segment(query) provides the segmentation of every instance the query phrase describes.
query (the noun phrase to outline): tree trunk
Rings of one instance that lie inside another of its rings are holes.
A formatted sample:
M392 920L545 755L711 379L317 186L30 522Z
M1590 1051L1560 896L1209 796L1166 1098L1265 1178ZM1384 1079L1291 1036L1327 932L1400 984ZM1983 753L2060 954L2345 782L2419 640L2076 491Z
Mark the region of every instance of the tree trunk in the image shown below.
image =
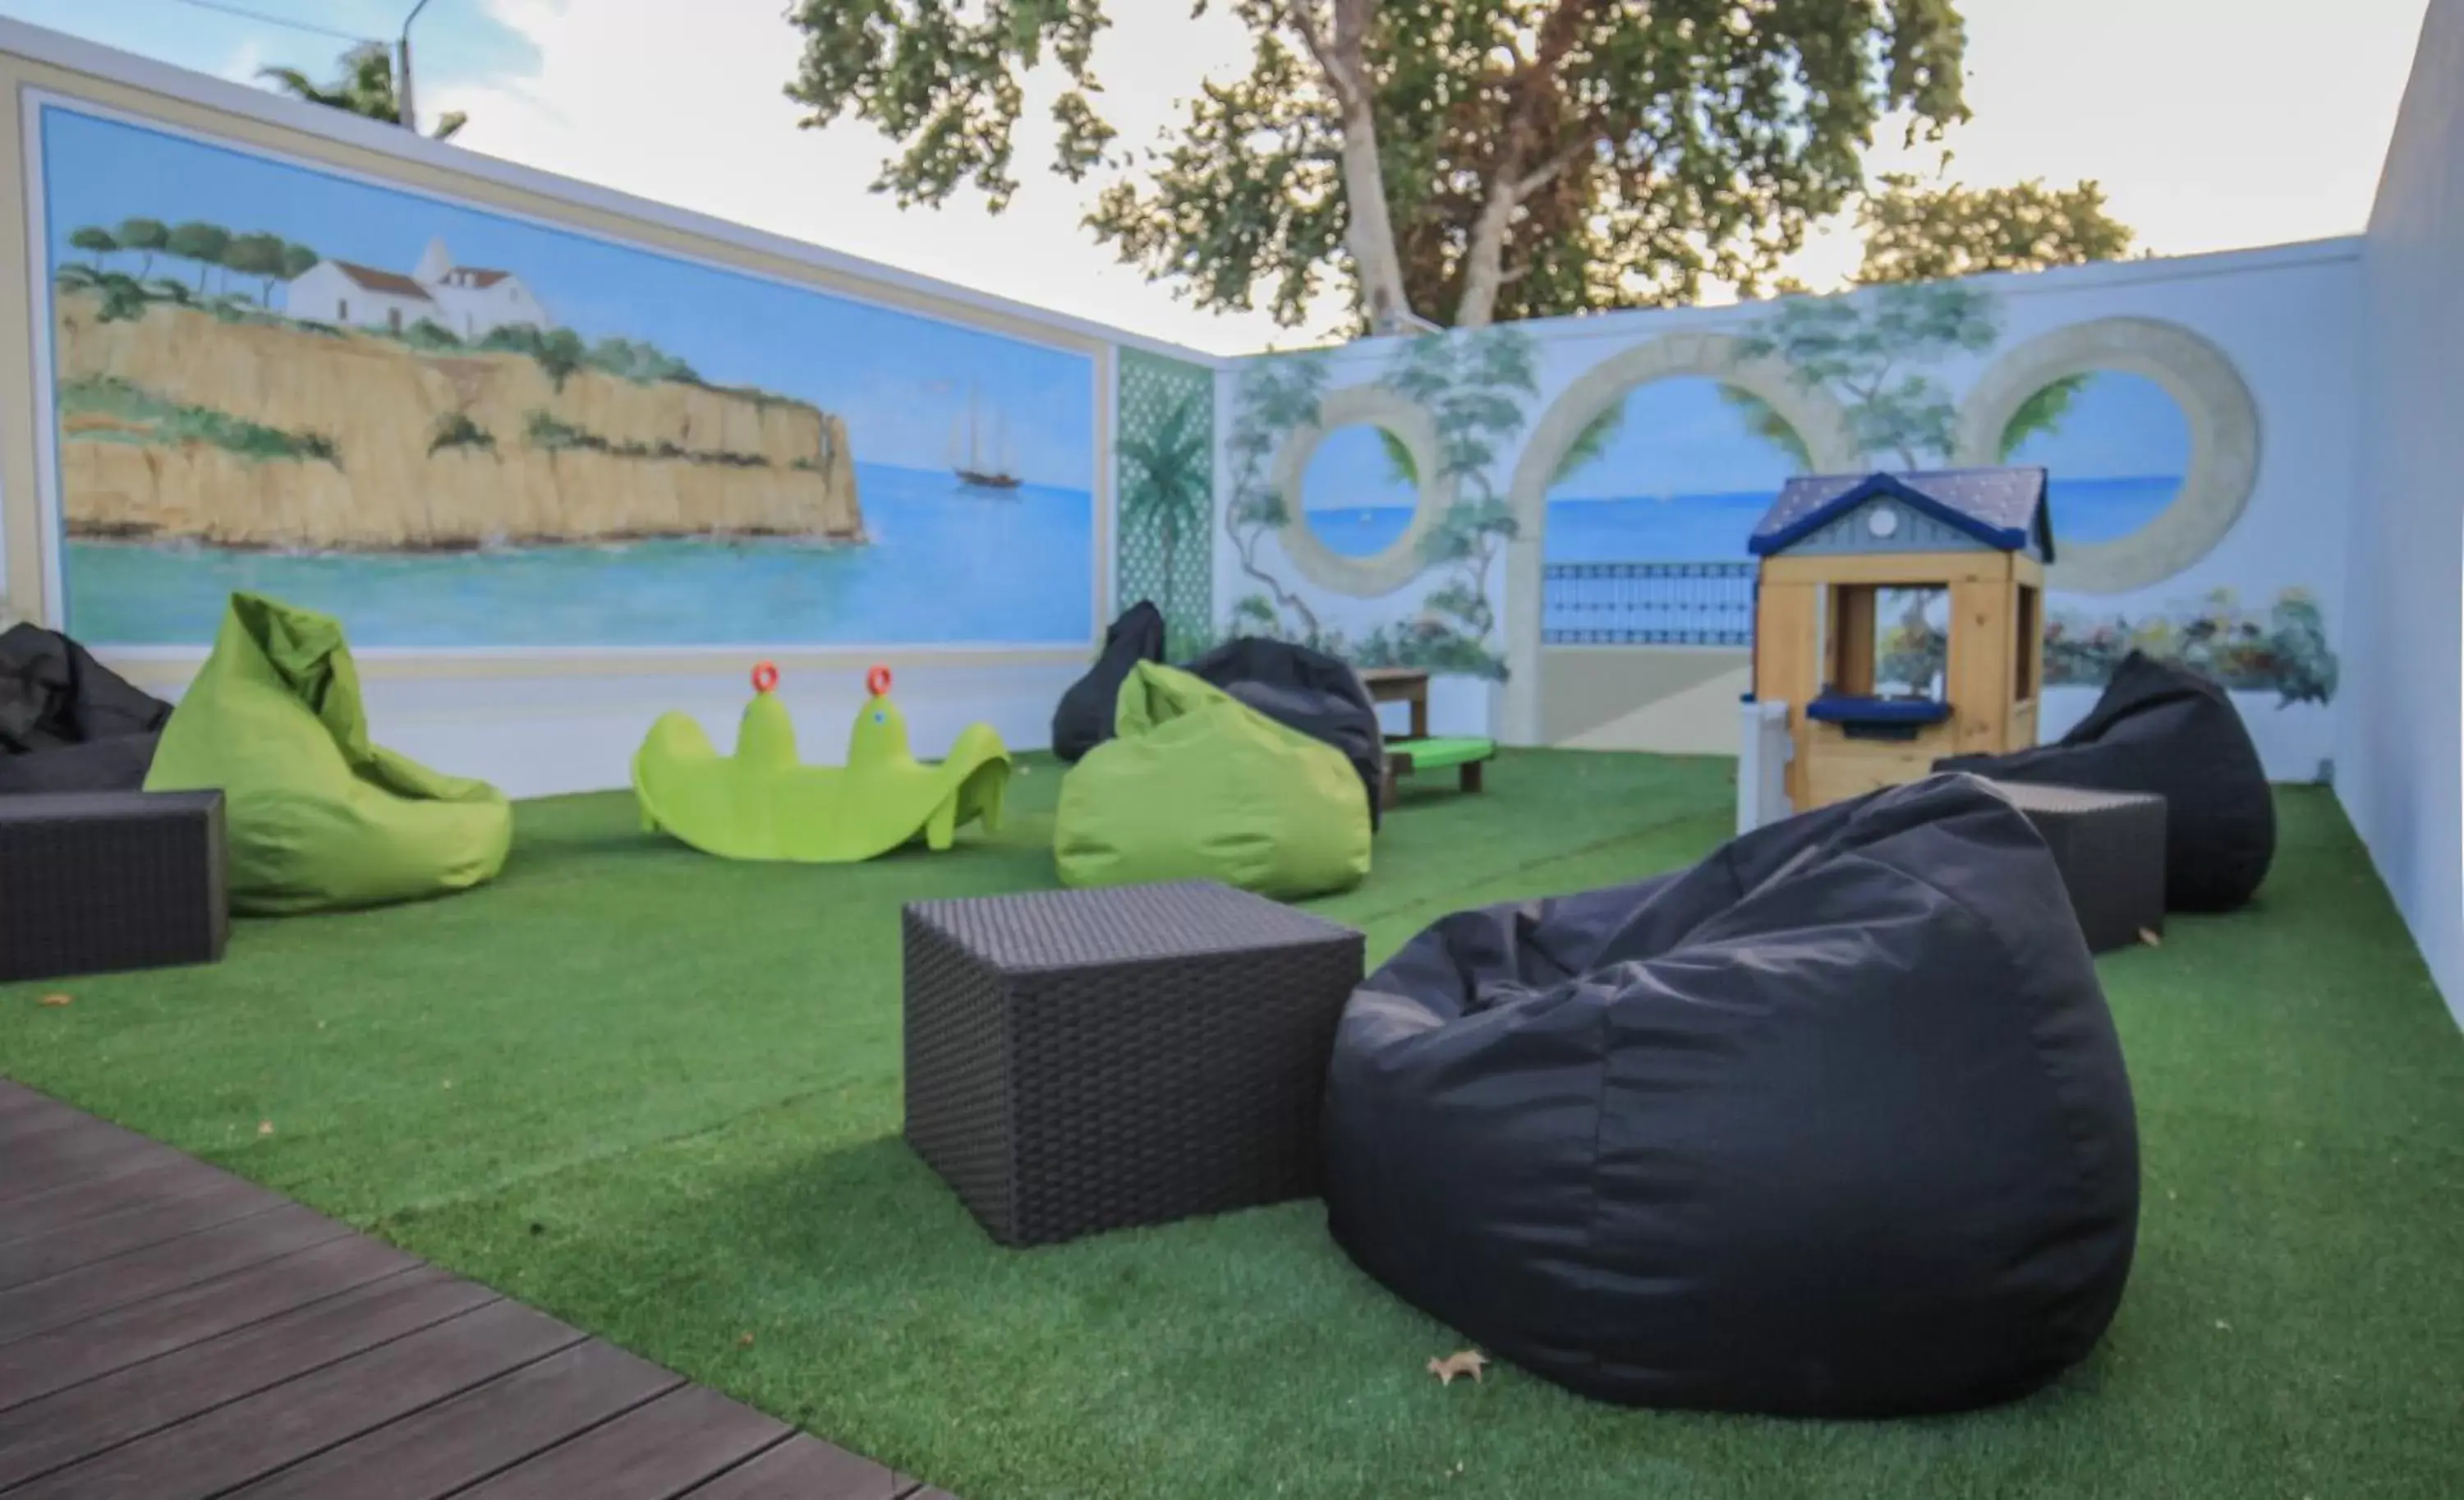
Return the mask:
M1491 180L1486 197L1472 229L1464 258L1464 280L1453 321L1457 328L1485 327L1492 321L1496 300L1503 284L1503 244L1513 210L1520 201L1510 178L1502 171Z
M1362 97L1347 105L1344 114L1342 157L1348 214L1347 241L1353 258L1364 315L1373 335L1408 332L1412 317L1383 179L1375 117L1369 99Z

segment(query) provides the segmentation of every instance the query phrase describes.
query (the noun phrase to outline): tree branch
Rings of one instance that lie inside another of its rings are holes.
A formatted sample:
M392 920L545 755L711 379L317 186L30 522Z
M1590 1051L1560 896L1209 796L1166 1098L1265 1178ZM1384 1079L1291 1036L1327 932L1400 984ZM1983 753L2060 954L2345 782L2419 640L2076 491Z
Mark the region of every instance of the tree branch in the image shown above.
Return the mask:
M1287 21L1298 33L1306 49L1325 77L1339 104L1349 107L1353 95L1353 81L1346 67L1340 66L1318 20L1318 0L1284 0L1282 11Z
M1518 202L1544 187L1598 143L1598 132L1586 130L1577 138L1553 154L1538 167L1517 179L1510 186L1511 196Z

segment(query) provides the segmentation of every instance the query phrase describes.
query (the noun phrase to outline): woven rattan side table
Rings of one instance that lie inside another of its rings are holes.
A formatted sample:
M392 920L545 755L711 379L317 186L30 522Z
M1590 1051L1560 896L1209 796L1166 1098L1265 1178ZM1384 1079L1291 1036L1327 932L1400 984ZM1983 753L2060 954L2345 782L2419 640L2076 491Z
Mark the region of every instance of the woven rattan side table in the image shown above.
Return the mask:
M1325 1072L1340 1010L1364 973L1361 934L1221 884L1195 882L913 903L904 912L905 1136L999 1243L1020 1246L1313 1195L1319 1182L1319 1119Z
M2028 817L2053 852L2090 951L2101 953L2139 943L2143 932L2161 935L2164 929L2166 871L2166 802L2161 796L2015 783L1994 783L1995 787Z
M213 961L222 958L229 926L223 797L220 791L40 793L0 796L0 982Z

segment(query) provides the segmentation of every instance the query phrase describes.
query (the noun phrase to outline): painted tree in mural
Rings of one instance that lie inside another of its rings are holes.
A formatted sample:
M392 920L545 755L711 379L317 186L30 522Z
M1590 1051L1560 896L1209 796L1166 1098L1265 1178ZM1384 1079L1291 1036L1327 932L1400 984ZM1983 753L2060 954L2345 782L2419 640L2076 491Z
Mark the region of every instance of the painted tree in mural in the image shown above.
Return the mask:
M1708 276L1752 288L1801 244L1808 223L1842 208L1861 185L1860 153L1885 114L1903 113L1913 135L1962 118L1963 25L1952 0L1863 0L1741 6L1733 0L1194 0L1193 11L1226 10L1250 33L1249 71L1234 83L1200 83L1164 144L1130 154L1094 105L1096 42L1109 24L1103 0L1034 0L958 8L940 0L798 0L789 16L805 40L790 93L813 128L848 117L875 124L897 147L874 186L904 204L938 204L971 185L999 211L1017 190L1014 137L1033 68L1059 64L1052 169L1071 182L1111 175L1087 224L1123 257L1213 309L1268 307L1285 324L1300 324L1337 276L1366 329L1395 333L1423 320L1461 326L1599 308L1691 300Z
M119 247L142 256L137 275L141 280L151 276L154 256L167 249L169 230L163 221L143 217L131 217L121 221L113 232Z
M1534 344L1522 330L1499 327L1413 340L1400 347L1380 383L1431 412L1439 438L1440 479L1454 484L1454 496L1436 525L1420 538L1420 560L1444 576L1423 600L1420 615L1409 622L1381 628L1363 641L1356 654L1362 665L1417 667L1504 679L1507 668L1491 638L1496 623L1491 592L1493 569L1505 546L1518 536L1518 522L1490 477L1507 446L1526 424L1526 403L1537 395Z
M281 91L301 99L387 123L407 124L403 119L390 51L381 42L368 42L350 49L338 59L335 79L321 84L296 68L261 67L258 77L272 80ZM454 110L442 115L430 136L438 141L450 139L467 123L467 113Z
M1169 623L1181 620L1180 556L1183 546L1194 541L1206 526L1212 499L1212 430L1202 394L1194 391L1174 402L1151 427L1134 433L1125 431L1114 447L1123 468L1122 515L1124 527L1143 533L1159 549L1162 598L1155 602Z
M1947 459L1955 441L1955 404L1943 385L1916 369L1957 352L1980 353L1993 345L2000 323L1991 293L1960 283L1886 285L1857 297L1791 299L1753 327L1744 340L1748 357L1780 359L1801 386L1827 389L1844 408L1849 435L1869 457L1895 457L1903 469L1922 468L1926 458Z
M1292 522L1290 509L1270 473L1271 458L1293 430L1316 420L1330 373L1324 351L1309 351L1290 356L1249 362L1236 384L1232 425L1224 448L1231 487L1223 521L1243 575L1264 588L1236 599L1231 611L1235 630L1291 638L1321 649L1333 649L1312 609L1262 561L1261 548L1266 537Z

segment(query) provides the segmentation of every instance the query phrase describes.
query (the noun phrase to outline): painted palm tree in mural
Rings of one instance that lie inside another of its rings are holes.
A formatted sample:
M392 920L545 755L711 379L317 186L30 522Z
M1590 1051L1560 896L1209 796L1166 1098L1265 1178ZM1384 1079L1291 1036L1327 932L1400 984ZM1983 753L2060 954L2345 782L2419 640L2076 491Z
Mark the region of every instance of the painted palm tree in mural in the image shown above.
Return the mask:
M384 44L371 41L350 49L338 60L339 74L333 81L320 84L297 69L283 67L263 67L257 74L293 97L388 123L403 124L391 54ZM443 114L431 135L436 140L448 140L468 122L466 113L457 111Z
M1183 629L1177 599L1179 585L1178 558L1181 541L1207 524L1212 487L1211 437L1198 396L1183 396L1147 433L1120 440L1116 450L1127 467L1129 481L1121 500L1125 527L1142 529L1155 539L1160 554L1164 597L1158 602L1168 622L1175 630Z

